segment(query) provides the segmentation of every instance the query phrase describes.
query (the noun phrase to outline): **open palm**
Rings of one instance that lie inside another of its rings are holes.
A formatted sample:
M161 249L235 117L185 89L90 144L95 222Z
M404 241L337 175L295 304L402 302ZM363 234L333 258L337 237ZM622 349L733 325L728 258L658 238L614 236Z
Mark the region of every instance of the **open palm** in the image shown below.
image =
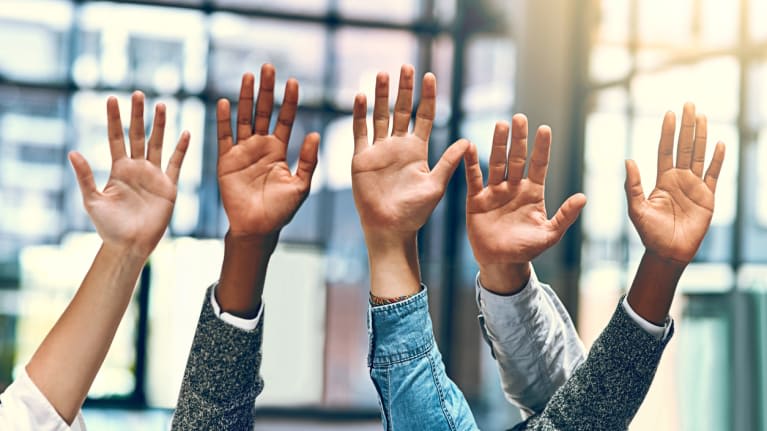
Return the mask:
M413 132L409 134L408 127L411 119L414 72L412 66L402 66L398 94L393 117L392 135L388 136L389 118L389 78L384 72L377 76L374 110L374 129L373 146L368 143L366 116L367 104L365 96L361 94L356 97L354 107L354 126L355 148L352 164L352 185L355 201L363 228L406 234L413 233L423 226L443 195L448 181L468 145L467 141L460 141L448 148L432 171L428 164L428 143L435 114L436 98L436 80L432 74L426 74L423 79L422 96Z
M112 166L109 179L103 191L99 191L96 187L91 169L83 156L73 151L69 157L77 176L86 209L104 242L124 247L128 247L145 256L149 255L159 241L166 229L172 213L177 193L177 183L181 166L189 141L188 131L183 133L169 162L165 173L160 168L165 120L165 105L157 105L154 120L154 124L145 155L145 141L143 115L144 97L139 91L132 95L132 112L129 133L131 156L127 157L117 99L110 97L107 102L108 126Z
M230 117L230 105L224 98L219 102L217 111L219 148L218 177L222 200L230 225L230 231L234 236L265 235L276 233L290 221L308 194L313 173L317 163L319 136L316 132L306 136L301 150L296 174L291 173L286 158L288 144L297 109L298 97L298 83L293 78L287 81L284 99L273 135L268 133L270 119L273 107L275 74L273 66L266 64L262 68L254 121L253 114L254 76L248 73L243 76L238 109L236 146L233 141Z
M519 263L528 262L556 243L575 220L586 201L585 196L578 193L567 200L551 220L547 216L544 199L545 180L551 143L551 130L545 126L538 129L527 178L523 178L527 152L527 120L524 115L516 114L512 121L512 131L511 148L507 158L506 151L509 134L509 125L501 121L496 125L490 158L488 185L484 187L476 147L472 146L465 156L467 180L467 201L466 206L467 232L475 257L480 265Z
M677 149L677 159L674 167L673 154L675 127L675 115L669 111L664 118L658 152L658 170L655 189L645 199L638 168L631 159L626 162L626 190L628 201L629 215L647 249L663 257L686 263L692 260L710 224L714 208L714 195L717 181L724 158L724 143L717 143L712 160L703 178L703 171L706 146L707 120L703 115L696 117L694 104L688 103L684 108Z

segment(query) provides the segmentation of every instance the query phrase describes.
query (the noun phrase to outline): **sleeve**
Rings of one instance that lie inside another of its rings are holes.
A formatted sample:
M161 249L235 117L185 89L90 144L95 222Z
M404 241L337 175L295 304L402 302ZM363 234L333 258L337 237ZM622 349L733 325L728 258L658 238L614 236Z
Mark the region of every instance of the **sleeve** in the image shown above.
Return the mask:
M447 376L441 356L433 336L432 325L428 310L427 292L425 287L420 293L401 302L380 306L370 307L368 319L370 343L368 363L372 380L379 396L384 430L478 430L477 425L462 392Z
M263 302L261 305L255 318L251 319L242 318L227 312L222 312L220 306L215 297L216 283L210 290L210 303L215 316L227 323L237 328L249 331L254 331L260 322L264 307Z
M559 388L541 414L530 419L524 429L533 430L551 430L578 429L601 430L626 430L628 426L642 403L652 382L662 354L674 331L672 320L666 336L658 339L643 329L627 314L624 307L619 304L612 318L592 347L586 360L563 386Z
M260 372L263 319L258 319L257 325L252 331L244 330L232 325L217 317L209 300L204 300L183 379L176 410L172 420L172 430L252 430L254 425L255 400L264 387ZM206 294L206 298L211 293L212 286Z
M71 426L65 422L43 394L29 377L24 368L22 368L20 375L0 396L0 429L5 430L33 431L37 430L56 431L85 431L85 425L80 411Z
M478 274L476 280L476 298L480 313L478 317L482 334L496 360L504 393L507 399L520 409L524 418L541 412L557 389L567 381L579 365L585 360L586 352L569 315L554 291L549 286L539 282L533 271L527 285L516 294L507 296L498 295L483 288Z

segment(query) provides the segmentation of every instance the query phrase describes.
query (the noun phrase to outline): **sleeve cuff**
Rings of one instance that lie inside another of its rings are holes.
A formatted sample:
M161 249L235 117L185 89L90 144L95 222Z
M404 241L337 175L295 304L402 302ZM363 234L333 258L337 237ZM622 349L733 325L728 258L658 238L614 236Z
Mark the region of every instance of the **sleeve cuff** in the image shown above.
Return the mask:
M480 273L478 272L475 278L475 288L477 305L481 313L492 320L500 318L508 322L518 322L526 319L529 310L534 309L534 303L540 299L541 284L537 278L534 268L531 268L531 273L530 278L525 286L519 291L511 295L500 295L488 290L482 286L480 279Z
M628 302L626 295L621 302L623 308L626 313L638 326L658 340L664 339L668 336L671 325L671 319L667 317L663 327L650 322L641 317L631 306Z
M210 301L212 308L216 317L230 325L243 330L252 331L257 327L263 313L264 306L263 301L260 307L256 317L252 319L247 319L239 317L227 312L222 312L220 306L215 297L215 291L219 283L215 283L213 287L211 288Z

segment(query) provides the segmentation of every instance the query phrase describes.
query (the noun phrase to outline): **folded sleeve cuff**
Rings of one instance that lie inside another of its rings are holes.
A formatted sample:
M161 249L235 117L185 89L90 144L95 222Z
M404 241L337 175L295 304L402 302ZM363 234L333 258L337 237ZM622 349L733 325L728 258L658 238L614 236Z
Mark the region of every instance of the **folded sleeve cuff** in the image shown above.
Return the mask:
M541 300L541 295L542 291L541 284L537 278L534 269L531 269L531 273L530 278L525 286L519 291L511 295L500 295L488 290L481 284L479 271L477 274L475 280L476 302L482 314L489 320L498 321L499 318L506 324L511 324L526 321L529 310L534 310L536 302Z
M628 301L626 295L621 302L624 311L638 326L658 340L661 340L667 338L671 327L671 320L668 316L663 326L660 326L648 321L640 316L631 306Z
M210 290L210 303L216 317L229 324L237 328L247 331L252 331L257 327L262 315L264 307L262 302L256 317L252 319L247 319L239 317L227 312L223 312L215 297L215 291L219 283L215 283Z
M368 363L370 367L385 366L414 359L428 352L434 344L432 325L428 310L428 299L426 287L422 285L422 290L417 294L401 302L373 307L369 305L368 314L368 323L370 343Z

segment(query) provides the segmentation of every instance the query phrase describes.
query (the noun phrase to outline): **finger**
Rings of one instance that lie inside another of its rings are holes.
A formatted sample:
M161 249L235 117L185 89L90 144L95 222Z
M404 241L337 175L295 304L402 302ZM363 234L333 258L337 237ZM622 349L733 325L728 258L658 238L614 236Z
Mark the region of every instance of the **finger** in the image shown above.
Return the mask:
M467 197L472 197L483 191L483 177L476 146L472 143L470 143L468 148L464 155L467 189Z
M260 76L260 82L256 105L254 132L259 135L267 135L269 132L269 125L273 107L275 78L275 68L270 64L264 64L261 69Z
M713 157L705 176L704 182L712 192L715 192L719 176L723 163L725 155L725 144L720 141L716 145Z
M389 90L389 78L388 74L381 72L376 76L376 83L374 107L373 117L374 135L374 142L384 138L388 136L389 122L389 106L388 102Z
M442 186L442 191L446 188L449 181L459 164L462 157L463 157L470 145L469 141L465 139L460 139L449 147L448 147L431 172L431 176Z
M551 225L560 238L564 235L567 230L576 220L581 211L586 204L587 199L585 195L580 192L569 197L560 207L554 216L551 220Z
M132 100L131 119L129 127L129 136L131 152L131 158L136 159L141 159L145 157L145 150L144 146L145 142L144 115L144 95L139 91L137 91L132 94Z
M75 173L84 202L89 200L99 193L97 189L92 171L86 159L78 152L73 151L69 153L68 157Z
M393 136L403 136L407 134L412 111L412 96L414 85L414 70L412 66L408 65L403 65L400 73L399 88L394 110L392 133Z
M428 141L432 128L435 117L436 107L436 77L431 73L424 74L421 93L421 98L417 112L414 128L414 134L424 141Z
M702 177L705 160L707 133L707 118L703 115L698 115L695 120L695 134L693 151L691 169L695 176L699 178Z
M640 173L636 163L632 160L626 160L625 164L626 170L625 193L626 191L629 215L633 217L636 213L645 199L645 197L641 183Z
M108 136L110 147L110 151L113 162L125 157L127 157L125 147L123 129L120 116L119 108L117 100L113 95L107 99Z
M217 121L218 153L220 157L231 149L233 145L232 129L231 124L231 119L230 104L228 100L223 98L218 101L217 108Z
M253 131L253 110L254 86L255 76L250 72L243 74L242 79L241 86L237 108L237 140L244 140L251 136Z
M174 184L177 184L179 179L180 171L190 140L190 133L187 131L183 131L176 147L168 163L166 170L166 174Z
M156 105L152 129L150 136L147 152L147 159L155 166L160 167L161 163L164 132L166 121L166 108L164 104L160 103Z
M534 148L531 157L528 169L528 179L534 183L543 186L546 178L550 155L550 149L552 138L552 133L550 127L544 125L539 128L536 134Z
M366 96L361 93L356 95L353 108L353 124L354 146L354 154L357 154L367 148L368 144L367 131L367 107Z
M689 169L692 161L693 145L693 140L695 124L695 108L694 104L688 102L684 106L677 148L677 154L676 167L680 169Z
M277 124L275 127L274 134L277 138L287 146L288 145L292 129L296 117L299 92L299 88L298 81L292 78L287 81L285 89L285 93L282 105L279 112Z
M491 151L489 159L488 185L497 185L504 181L506 177L507 159L507 145L509 137L509 126L507 122L498 121L495 126Z
M305 193L310 189L312 177L318 162L318 155L320 136L318 133L314 132L307 135L304 140L300 153L297 168L295 174L300 180Z
M658 147L657 175L656 179L656 183L659 182L661 175L666 171L673 168L674 164L673 157L675 126L675 114L669 110L665 115L663 120L660 140Z
M513 184L518 184L523 178L527 155L528 122L525 114L517 114L512 117L511 135L511 145L508 156L508 167L507 180Z

